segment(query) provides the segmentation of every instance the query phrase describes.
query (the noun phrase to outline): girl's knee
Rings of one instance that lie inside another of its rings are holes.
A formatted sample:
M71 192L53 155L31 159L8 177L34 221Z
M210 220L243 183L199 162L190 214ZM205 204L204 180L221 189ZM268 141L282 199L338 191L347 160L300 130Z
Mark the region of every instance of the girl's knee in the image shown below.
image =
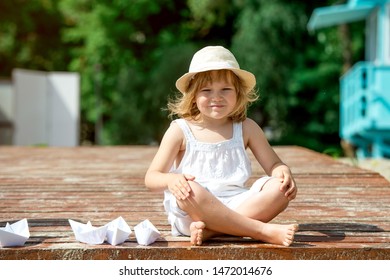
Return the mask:
M203 187L198 183L193 181L188 181L189 184L191 188L191 190L189 198L181 202L185 203L189 201L190 201L190 204L193 204L193 202L196 202L196 204L201 204L206 200L208 199L211 194L210 192L209 192Z
M282 184L278 178L273 178L275 177L271 178L266 182L265 183L263 187L263 190L279 190L281 185Z
M211 193L198 183L193 181L188 181L189 184L191 188L191 191L190 196L196 199L197 200L204 199L202 198L207 197L212 194Z
M273 178L269 180L264 184L262 191L263 192L267 193L272 196L277 200L280 202L284 202L286 205L287 206L289 201L285 195L285 193L282 189L281 191L281 186L282 184L279 179L275 178Z
M187 199L183 200L176 200L178 207L187 213L188 213L192 220L197 221L203 220L204 215L207 213L207 209L209 206L210 202L213 198L212 194L196 182L190 181L189 182L191 189L190 195Z

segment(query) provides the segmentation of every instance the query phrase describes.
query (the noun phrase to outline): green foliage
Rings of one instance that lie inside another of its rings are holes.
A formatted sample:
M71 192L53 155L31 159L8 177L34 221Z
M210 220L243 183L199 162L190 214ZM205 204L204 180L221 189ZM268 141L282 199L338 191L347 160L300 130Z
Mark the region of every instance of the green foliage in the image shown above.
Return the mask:
M68 59L66 45L64 45L61 39L60 33L63 26L63 18L58 7L58 1L54 0L35 0L31 1L16 0L12 1L0 1L0 76L9 77L13 68L26 68L40 70L56 70L61 71L66 70Z
M364 23L350 24L350 38L344 38L337 27L320 30L312 34L308 33L306 26L313 9L319 5L326 6L335 2L271 0L160 0L156 1L144 0L17 0L0 2L0 75L9 76L14 67L54 71L63 70L78 71L81 75L81 137L83 143L89 142L108 145L158 143L169 123L165 109L168 98L176 93L174 84L177 78L187 71L193 53L203 46L221 44L231 49L243 68L253 72L257 78L260 100L250 108L250 116L270 133L272 144L291 144L304 146L320 151L330 151L335 155L339 149L338 136L339 77L343 72L345 44L351 42L353 56L352 63L362 59L364 39Z
M64 39L68 42L78 44L77 53L72 62L72 70L84 73L82 86L83 100L82 109L86 121L92 123L102 123L102 130L98 131L99 144L142 144L155 142L161 125L166 123L160 111L163 103L165 104L168 91L172 86L172 80L161 79L161 74L155 73L156 66L167 56L172 57L170 49L176 48L180 41L176 38L171 34L180 34L180 27L177 23L178 19L176 7L173 1L161 1L157 2L143 1L91 1L63 0L62 5L63 11L72 24L64 31ZM166 65L172 65L172 62L165 60ZM155 126L143 125L154 122Z
M297 4L293 4L287 5L281 1L241 1L242 9L236 25L237 30L233 39L233 43L232 48L241 64L242 67L251 71L256 75L258 90L262 100L260 109L263 113L263 119L259 121L263 124L267 124L271 122L278 124L282 120L286 118L288 106L286 102L286 88L290 81L291 69L294 65L297 51L300 46L300 35L305 27L306 18L300 18L305 16L298 10L302 8Z
M322 151L330 147L338 147L339 115L339 80L343 67L342 48L339 31L337 27L321 30L313 34L308 33L306 25L313 8L298 1L290 1L242 0L237 2L243 7L236 25L237 29L233 38L233 48L242 66L254 72L258 82L258 90L262 100L250 111L254 117L263 127L267 127L272 133L271 140L273 144L295 144ZM361 38L356 39L358 43Z

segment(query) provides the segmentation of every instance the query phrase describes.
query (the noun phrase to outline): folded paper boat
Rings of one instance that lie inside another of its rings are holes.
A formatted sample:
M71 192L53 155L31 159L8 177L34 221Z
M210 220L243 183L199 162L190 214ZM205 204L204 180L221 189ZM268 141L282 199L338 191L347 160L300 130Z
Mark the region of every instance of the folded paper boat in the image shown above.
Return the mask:
M27 240L30 236L27 219L23 219L19 221L12 224L7 223L5 227L4 228L0 228L0 244L3 248L4 247L23 246Z
M114 246L122 243L126 241L131 233L132 232L130 228L123 218L122 217L118 217L118 218L106 224L107 228L107 235L106 233L107 238L107 242Z
M90 221L89 220L87 224L83 224L70 219L68 220L74 233L76 240L85 243L92 245L102 244L105 240L108 226L107 225L100 227L93 227Z
M160 233L154 225L148 220L144 220L144 221L135 226L134 229L135 234L138 244L143 245L148 245L155 242L161 235Z

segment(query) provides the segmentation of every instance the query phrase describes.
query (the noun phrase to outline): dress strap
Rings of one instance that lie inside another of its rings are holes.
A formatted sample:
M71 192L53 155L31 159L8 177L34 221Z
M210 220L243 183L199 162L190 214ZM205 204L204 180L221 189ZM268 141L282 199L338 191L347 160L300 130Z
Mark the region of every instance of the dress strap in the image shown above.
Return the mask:
M182 130L184 134L187 141L194 140L196 140L195 139L190 128L187 123L185 119L177 119L173 121L176 122Z
M243 135L242 126L243 128L242 122L234 122L233 127L233 136L234 140L239 142L243 144L244 143L243 139Z

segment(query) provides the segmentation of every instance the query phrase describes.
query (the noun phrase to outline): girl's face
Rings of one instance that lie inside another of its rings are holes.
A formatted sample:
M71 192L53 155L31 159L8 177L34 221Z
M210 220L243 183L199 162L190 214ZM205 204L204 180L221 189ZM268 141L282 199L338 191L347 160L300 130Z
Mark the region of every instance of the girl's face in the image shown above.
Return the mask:
M195 101L198 108L203 118L209 118L221 120L221 119L228 118L234 109L237 101L237 93L235 87L228 77L226 80L218 76L217 71L211 71L211 81L208 82L201 86L195 96Z

